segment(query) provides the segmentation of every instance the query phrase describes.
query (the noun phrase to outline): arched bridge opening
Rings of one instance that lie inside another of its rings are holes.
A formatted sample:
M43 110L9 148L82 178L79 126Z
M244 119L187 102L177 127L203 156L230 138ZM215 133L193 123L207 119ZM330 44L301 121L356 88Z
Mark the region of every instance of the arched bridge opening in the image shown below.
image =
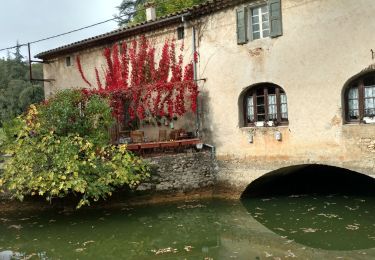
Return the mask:
M243 198L277 196L284 196L306 194L320 194L324 195L331 194L360 195L364 195L375 196L375 179L366 175L357 172L342 168L324 165L313 165L304 165L292 166L276 170L266 174L252 182L245 190L240 197Z

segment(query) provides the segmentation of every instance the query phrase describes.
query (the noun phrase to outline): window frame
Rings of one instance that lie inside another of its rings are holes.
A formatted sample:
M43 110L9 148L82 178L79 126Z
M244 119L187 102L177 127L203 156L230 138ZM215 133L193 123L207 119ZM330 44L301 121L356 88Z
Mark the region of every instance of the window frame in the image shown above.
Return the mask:
M65 63L66 67L71 67L73 65L72 62L72 57L70 56L66 56L65 59Z
M363 75L351 81L348 85L345 91L344 98L345 109L344 122L347 124L353 124L357 123L361 124L362 123L367 124L369 123L365 121L366 116L367 117L375 119L375 114L372 116L367 116L365 110L365 100L367 99L365 96L365 91L366 87L364 81L368 78L372 77L374 81L374 85L371 86L375 86L375 72L371 72ZM354 99L349 99L349 94L350 90L355 88L359 89L358 90L358 108L359 118L357 119L350 119L349 114L350 110L349 109L349 100L353 100ZM371 124L375 123L375 122L370 122ZM375 98L373 95L372 99L374 99Z
M179 40L183 40L185 37L185 30L184 26L178 26L176 32L177 30L177 39Z
M270 22L270 11L267 2L266 2L255 5L248 6L248 11L247 9L248 17L248 27L247 31L249 40L251 41L263 39L272 37L270 35L271 31ZM254 39L253 22L252 20L253 16L253 10L255 9L259 9L260 13L258 13L259 18L258 25L259 23L259 28L260 38L258 38ZM268 36L263 36L263 21L262 16L263 14L261 10L263 6L267 8L268 22Z
M270 126L267 122L273 122L272 126L285 126L289 124L289 118L287 97L286 92L279 86L274 84L267 83L263 84L259 84L258 86L253 87L246 91L243 97L243 105L244 127L257 127L259 122L263 122L263 126ZM269 101L268 97L271 95L276 95L276 119L269 119L270 116L269 111ZM264 113L265 121L258 121L258 109L257 98L259 97L263 97L264 105ZM248 98L251 97L253 101L253 112L254 120L251 122L249 122L248 117L249 117L248 112ZM283 93L286 97L286 101L287 111L286 109L287 118L282 118L282 102L281 97ZM275 94L269 94L269 90L272 88L276 89L275 90ZM260 96L257 94L259 89L263 89L263 95Z

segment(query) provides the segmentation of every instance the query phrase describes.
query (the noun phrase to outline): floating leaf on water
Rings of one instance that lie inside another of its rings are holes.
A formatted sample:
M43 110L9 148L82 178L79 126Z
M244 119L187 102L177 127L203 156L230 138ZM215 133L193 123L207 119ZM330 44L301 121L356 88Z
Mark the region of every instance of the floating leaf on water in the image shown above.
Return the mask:
M88 241L82 243L84 247L85 246L88 244L96 242L92 240Z
M316 215L321 216L331 219L332 218L337 218L338 216L339 215L331 214L320 213Z
M32 254L24 256L22 259L24 260L28 260L35 256L37 256L37 254L36 253L32 253Z
M294 258L297 256L290 250L288 250L286 255L284 256L287 258L292 257L290 258Z
M305 233L313 233L319 230L320 229L308 228L301 228L301 230Z
M347 225L345 228L348 230L358 230L359 228L358 224L354 224L352 225Z
M22 229L22 226L20 225L12 225L8 226L8 229L14 229L18 230Z
M185 246L184 249L186 252L190 252L191 251L193 247L191 246Z
M154 249L150 251L156 254L154 255L158 255L168 253L177 253L178 251L178 250L174 248L168 247L169 248L165 248L154 250L156 249Z

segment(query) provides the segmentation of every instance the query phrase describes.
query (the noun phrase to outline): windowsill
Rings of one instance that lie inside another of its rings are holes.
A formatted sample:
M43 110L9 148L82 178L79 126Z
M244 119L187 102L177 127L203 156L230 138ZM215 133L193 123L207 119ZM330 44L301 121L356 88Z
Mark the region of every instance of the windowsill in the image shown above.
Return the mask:
M367 123L351 122L346 122L342 125L345 126L375 126L375 123Z
M266 126L268 127L260 126L247 126L239 127L240 130L255 129L261 129L268 130L266 129L274 130L280 128L287 128L290 126L288 125L280 125L276 126Z

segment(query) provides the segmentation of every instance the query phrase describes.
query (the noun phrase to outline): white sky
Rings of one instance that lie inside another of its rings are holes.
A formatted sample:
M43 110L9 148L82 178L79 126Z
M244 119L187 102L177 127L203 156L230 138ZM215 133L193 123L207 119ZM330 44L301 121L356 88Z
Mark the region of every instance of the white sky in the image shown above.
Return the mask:
M25 43L76 29L112 18L117 12L116 8L123 0L0 0L0 49L16 45L17 40L21 43ZM88 29L58 38L39 43L32 45L32 56L44 51L110 31L117 28L117 24L113 21ZM22 54L27 57L27 47L22 47ZM0 52L0 57L6 57L7 51Z

